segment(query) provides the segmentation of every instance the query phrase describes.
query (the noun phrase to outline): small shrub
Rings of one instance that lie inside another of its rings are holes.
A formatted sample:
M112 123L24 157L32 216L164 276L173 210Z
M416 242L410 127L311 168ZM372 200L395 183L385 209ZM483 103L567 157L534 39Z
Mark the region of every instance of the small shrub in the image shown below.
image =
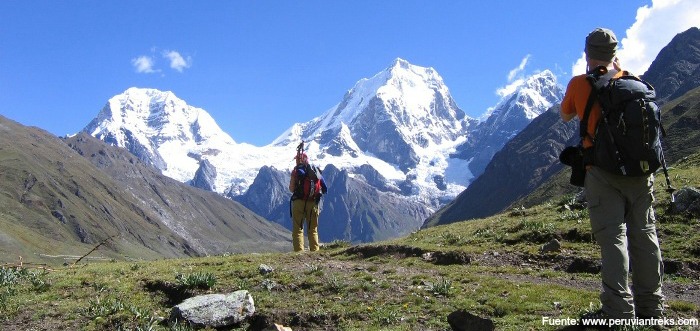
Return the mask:
M505 306L500 304L496 304L493 308L493 315L500 318L505 316L508 314L508 310Z
M442 296L449 297L452 287L452 282L448 279L441 277L441 279L435 283L433 284L429 284L427 288L427 290L435 294L436 295L440 295Z
M311 264L313 265L309 265L307 270L305 273L305 274L310 275L314 274L319 276L323 275L323 266L318 264Z
M19 277L18 274L18 269L20 268L7 268L3 267L1 268L0 269L0 286L4 286L3 287L7 286L16 285L18 282Z
M474 232L474 236L479 237L484 237L491 236L493 232L494 231L490 228L479 228Z
M568 210L559 215L559 220L564 221L578 221L587 220L589 217L588 209L581 209L579 210Z
M376 290L376 288L375 283L374 283L370 281L364 281L360 283L359 287L362 291L367 292L371 292Z
M536 232L548 232L554 230L554 224L550 223L539 220L524 220L516 226L516 232L521 230L525 231Z
M340 240L336 239L330 243L322 246L325 249L329 249L346 248L351 246L351 242L346 240Z
M50 284L46 280L47 270L32 271L22 267L6 267L4 266L0 268L0 311L4 311L7 312L10 305L11 298L21 292L25 292L29 291L34 292L45 292L50 288Z
M346 286L340 278L335 275L326 278L326 289L330 292L335 294L339 294L344 290Z
M518 216L526 216L526 208L523 206L519 206L521 207L517 207L513 208L509 214L509 216L513 217Z
M379 325L384 326L389 326L400 322L402 318L399 312L395 311L397 310L389 309L379 308L372 314L374 319Z
M150 314L147 310L140 308L118 298L109 296L105 298L101 297L90 300L88 307L84 308L83 312L86 317L103 324L102 327L107 327L110 329L141 330L145 331L156 330L161 321L156 317Z
M462 237L459 235L455 234L451 232L446 232L441 234L442 242L447 245L456 245L462 242Z
M176 280L179 285L183 287L188 289L197 288L201 288L208 289L214 286L216 282L216 278L213 274L204 272L199 272L187 275L180 274L176 275Z
M90 318L94 319L98 317L107 317L127 310L126 306L121 300L114 298L110 297L106 298L101 298L99 297L89 301L89 305L84 311L85 315Z
M108 289L107 285L99 283L91 283L90 286L95 292L100 293L107 292L108 290ZM87 284L85 281L83 284Z
M695 242L695 243L690 249L690 253L695 256L698 257L700 257L700 244L699 242Z

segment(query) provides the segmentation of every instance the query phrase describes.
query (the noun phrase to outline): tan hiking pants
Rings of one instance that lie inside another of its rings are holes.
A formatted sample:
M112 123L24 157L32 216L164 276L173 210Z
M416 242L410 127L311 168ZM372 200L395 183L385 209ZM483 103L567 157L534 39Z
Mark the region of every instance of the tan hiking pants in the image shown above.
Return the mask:
M654 211L652 206L653 196L653 176L643 177L628 177L611 174L597 167L588 170L585 180L585 191L591 223L592 232L601 249L602 265L602 291L600 298L604 312L613 318L632 318L636 316L660 317L663 311L664 297L661 290L663 274L662 260L656 231ZM632 287L630 289L628 275L632 271Z
M292 238L294 251L304 251L304 221L306 221L309 246L310 251L319 251L318 226L319 209L317 204L314 200L308 201L297 199L292 202Z

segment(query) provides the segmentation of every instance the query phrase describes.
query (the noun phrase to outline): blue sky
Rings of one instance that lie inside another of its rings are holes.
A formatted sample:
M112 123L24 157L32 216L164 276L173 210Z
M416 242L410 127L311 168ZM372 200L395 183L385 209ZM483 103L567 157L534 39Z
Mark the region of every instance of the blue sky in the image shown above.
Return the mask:
M333 107L358 80L373 76L400 57L416 65L435 68L442 76L458 105L470 116L478 117L500 100L498 92L525 75L550 68L565 86L582 54L585 35L599 25L613 29L622 42L621 61L627 68L641 75L658 52L674 35L700 23L700 0L618 0L578 2L570 1L418 1L414 0L294 1L88 1L84 0L64 1L4 0L0 2L0 114L26 125L37 126L59 136L78 132L93 119L111 97L135 86L171 91L191 105L205 109L235 141L266 145L296 122L306 122Z

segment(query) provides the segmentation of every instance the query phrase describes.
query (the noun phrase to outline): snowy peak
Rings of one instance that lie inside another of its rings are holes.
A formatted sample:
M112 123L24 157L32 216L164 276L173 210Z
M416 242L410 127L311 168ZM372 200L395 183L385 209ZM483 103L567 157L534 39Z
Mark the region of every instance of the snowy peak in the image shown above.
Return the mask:
M495 153L501 149L506 143L524 128L535 118L556 104L560 103L563 97L563 90L558 84L555 76L549 69L514 82L501 91L502 98L500 102L486 113L479 124L470 132L467 142L457 148L456 156L462 159L471 160L469 168L475 176L481 175Z
M113 145L125 148L144 161L155 166L168 176L184 182L192 178L192 174L199 167L199 163L205 156L217 154L235 144L234 140L221 129L210 115L202 109L191 106L168 91L164 92L155 89L129 88L124 92L111 98L95 119L82 130Z
M115 126L127 127L158 138L164 141L175 139L186 141L202 142L212 139L218 139L223 143L233 143L231 137L224 133L211 116L204 109L192 107L169 91L164 92L154 89L145 89L132 87L121 94L111 98L105 108L112 118L102 118L103 123Z
M462 110L457 107L441 77L434 69L417 66L398 58L389 67L370 78L361 79L345 95L342 101L321 116L309 122L294 125L275 141L273 145L289 145L302 140L318 144L320 150L335 156L341 151L349 151L348 155L357 155L357 149L375 156L404 170L415 167L421 155L434 153L436 149L442 149L464 133L468 126L468 119Z
M133 133L142 133L146 136L155 138L162 141L177 139L183 141L201 142L211 139L218 139L225 143L233 143L232 139L221 130L210 115L202 109L190 106L184 101L175 96L172 92L131 87L121 94L111 98L95 120L88 125L89 133L96 136L105 131L115 132L121 129L127 129ZM123 143L123 138L118 141Z
M550 70L546 70L528 78L519 93L523 101L527 100L526 105L530 106L530 110L534 110L536 111L526 113L527 118L531 120L540 115L541 113L555 104L560 102L563 97L563 92L559 86L555 75Z
M431 67L422 67L414 65L403 59L397 58L392 65L379 74L375 76L384 81L383 85L386 87L396 87L403 93L413 89L421 87L425 88L436 89L446 88L441 76Z
M419 124L414 121L422 121L426 119L436 117L447 120L454 121L464 118L464 113L458 109L452 100L449 91L442 78L433 68L413 65L402 59L397 59L391 67L379 75L386 79L385 83L377 89L376 96L384 101L386 105L399 107L387 107L400 111L395 119L399 123L414 127ZM449 103L448 107L440 107L445 100Z
M520 80L509 86L512 91L504 96L500 102L486 114L485 118L486 126L492 126L498 123L511 122L515 119L528 122L541 114L555 104L559 103L563 97L563 91L557 82L556 76L550 70L546 70Z
M418 121L428 117L441 115L434 112L435 108L433 104L437 93L443 99L447 98L453 103L448 90L442 79L434 69L415 66L400 58L394 61L392 65L370 78L364 78L357 82L355 86L346 93L341 102L308 126L314 131L305 133L313 135L329 129L339 129L343 123L351 126L361 114L373 106L384 106L383 108L389 110L394 109L398 112L383 112L381 120L389 120L408 125L416 125ZM448 117L459 118L464 117L464 113L458 110L453 114L443 114Z

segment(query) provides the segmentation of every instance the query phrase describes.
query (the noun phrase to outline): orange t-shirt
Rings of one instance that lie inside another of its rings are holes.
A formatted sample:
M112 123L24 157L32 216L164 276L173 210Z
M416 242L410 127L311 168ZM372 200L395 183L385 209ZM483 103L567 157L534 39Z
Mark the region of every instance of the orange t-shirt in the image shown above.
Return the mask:
M592 88L585 75L579 75L572 78L568 84L564 98L561 104L561 112L569 115L576 114L579 120L583 119L586 104ZM584 137L583 146L585 148L591 147L593 143L590 138L595 136L596 127L601 115L601 107L597 99L592 106L587 127L588 136ZM614 79L623 75L624 71L620 71L614 75Z

